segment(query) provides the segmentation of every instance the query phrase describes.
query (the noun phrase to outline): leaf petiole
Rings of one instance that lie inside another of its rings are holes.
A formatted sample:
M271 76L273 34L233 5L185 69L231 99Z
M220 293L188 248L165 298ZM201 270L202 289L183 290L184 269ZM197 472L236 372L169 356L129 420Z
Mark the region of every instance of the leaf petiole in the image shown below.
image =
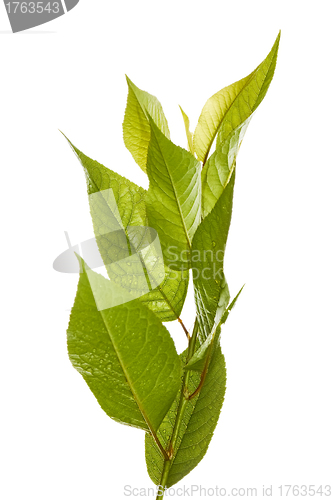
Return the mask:
M178 319L178 321L181 325L189 341L190 339L191 338L189 333L180 317L176 318Z

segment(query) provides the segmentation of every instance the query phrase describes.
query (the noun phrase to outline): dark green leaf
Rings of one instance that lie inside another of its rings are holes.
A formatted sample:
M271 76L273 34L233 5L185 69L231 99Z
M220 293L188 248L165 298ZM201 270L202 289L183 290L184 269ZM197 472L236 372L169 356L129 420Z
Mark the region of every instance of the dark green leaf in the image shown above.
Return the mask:
M193 238L192 253L193 278L197 311L200 328L201 343L203 343L212 331L214 326L218 324L229 302L230 298L228 287L224 274L224 256L231 218L232 209L233 193L235 178L235 169L230 180L211 213L204 219L198 228Z
M208 373L203 387L198 396L188 402L178 438L166 486L171 487L179 481L198 465L206 453L218 420L224 399L226 384L226 370L224 357L218 347L213 355ZM146 460L149 476L156 485L161 484L162 471L165 463L151 437L146 435ZM180 393L162 423L158 432L158 436L163 446L167 447L171 436L176 417ZM189 390L194 392L200 380L200 374L196 372L191 372ZM186 357L183 353L183 362Z
M81 259L82 271L68 329L68 350L70 359L73 365L81 374L94 394L103 410L112 418L120 422L146 430L156 431L177 394L180 386L181 372L180 361L169 333L156 316L140 302L135 300L119 306L99 311L96 305L96 293L106 295L110 293L110 282L100 275L87 268Z
M151 139L148 152L147 171L150 183L147 198L147 209L149 225L157 231L160 239L166 263L174 269L185 269L189 267L191 241L201 219L201 168L199 162L187 151L175 145L161 133L157 126L151 120Z

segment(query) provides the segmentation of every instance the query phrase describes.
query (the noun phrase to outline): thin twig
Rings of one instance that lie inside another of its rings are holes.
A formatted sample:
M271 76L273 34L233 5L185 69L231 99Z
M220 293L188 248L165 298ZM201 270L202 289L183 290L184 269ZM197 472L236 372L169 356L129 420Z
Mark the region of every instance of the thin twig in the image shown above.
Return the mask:
M163 457L166 461L170 460L169 454L166 452L161 443L156 433L152 430L150 430L150 432L153 438L161 453Z
M190 335L183 322L180 317L176 318L178 319L178 321L181 325L186 335L188 340L190 340Z
M199 394L204 384L207 374L211 358L212 347L213 345L213 341L212 341L209 346L209 351L208 351L206 360L204 368L201 374L201 377L200 382L198 386L194 392L188 396L189 401L195 397L195 396Z

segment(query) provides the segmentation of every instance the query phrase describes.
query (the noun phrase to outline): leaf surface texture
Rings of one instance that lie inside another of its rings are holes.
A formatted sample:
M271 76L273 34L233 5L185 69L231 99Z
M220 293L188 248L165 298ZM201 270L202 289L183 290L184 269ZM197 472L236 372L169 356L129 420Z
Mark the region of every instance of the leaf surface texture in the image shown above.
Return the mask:
M88 195L102 191L112 189L116 203L116 211L113 203L106 202L101 205L99 211L95 210L91 213L96 238L101 256L104 262L108 262L113 258L120 257L125 251L123 238L115 242L115 237L111 230L110 224L119 216L123 228L127 231L132 227L139 226L149 226L146 211L146 191L129 180L86 156L69 141L70 145L77 156L84 170L86 178ZM162 321L171 321L177 319L181 312L187 292L189 277L187 270L179 271L165 266L165 279L160 285L138 299L154 312ZM131 284L126 276L123 280L123 271L119 267L119 279L127 289Z
M226 370L224 357L218 347L213 356L205 382L200 394L188 402L175 449L175 455L173 459L166 486L171 487L179 481L195 468L205 455L214 432L221 410L224 398L226 386ZM156 485L160 484L163 469L164 461L151 437L146 435L146 460L149 476ZM171 436L179 400L179 394L177 399L173 404L162 423L158 432L158 436L163 445L167 446ZM200 375L196 372L191 372L189 388L193 392L199 383ZM185 361L185 354L183 354L183 361Z
M217 147L238 127L252 114L259 105L265 96L274 74L280 37L280 32L270 52L263 62L248 76L224 88L209 98L202 110L194 135L194 147L199 160L205 164L214 140L217 136Z
M81 260L83 270L80 274L79 284L68 327L68 350L70 359L73 365L84 378L103 410L112 418L122 423L146 430L152 429L156 432L176 396L180 386L181 366L173 341L168 331L151 311L138 301L133 301L126 304L101 311L97 310L91 283L92 279L106 294L111 292L109 282L102 276L88 269Z
M156 97L146 92L141 90L126 76L128 85L128 96L127 103L123 125L123 136L125 145L132 155L134 159L143 171L146 172L147 155L151 132L150 128L149 115L165 136L169 138L170 134L167 121L160 103Z
M200 163L187 151L175 145L161 133L157 126L151 121L152 134L148 152L147 171L150 183L147 198L147 210L149 223L158 233L167 264L170 263L174 269L189 268L190 245L195 231L201 221L201 170Z

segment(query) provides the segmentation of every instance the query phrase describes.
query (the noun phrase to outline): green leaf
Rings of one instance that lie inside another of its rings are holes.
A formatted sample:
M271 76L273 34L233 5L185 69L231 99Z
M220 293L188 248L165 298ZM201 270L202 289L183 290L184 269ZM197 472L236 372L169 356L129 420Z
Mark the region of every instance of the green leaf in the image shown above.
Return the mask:
M220 320L229 302L230 298L228 287L224 274L224 257L226 244L231 220L233 193L235 178L235 169L230 180L211 213L202 221L196 232L193 239L192 250L192 256L193 278L197 311L200 328L200 338L202 343L207 339L213 328Z
M189 118L181 108L189 152L171 143L167 121L160 103L155 97L139 89L127 77L128 97L123 126L124 142L134 159L148 176L150 186L147 191L86 156L73 146L85 172L95 237L81 243L80 274L78 288L67 333L69 357L73 365L84 378L103 410L112 418L121 423L139 428L146 432L146 459L149 475L156 484L170 488L196 467L206 453L220 414L226 390L226 367L220 344L221 330L242 291L230 302L229 288L224 273L224 258L232 211L237 155L249 122L266 94L274 74L280 38L279 34L268 56L251 74L218 92L207 101L202 111L194 135L190 130ZM191 337L179 316L186 296L190 269L193 275L196 317ZM161 322L178 319L188 338L188 350L178 357L172 338ZM94 271L87 266L94 268L105 266L109 280ZM216 151L210 156L215 143Z
M79 160L84 170L86 176L88 195L107 190L112 189L116 203L116 208L113 203L102 205L99 213L93 212L92 217L95 234L101 256L104 262L109 262L111 258L121 257L121 253L129 248L122 246L123 240L115 239L114 232L111 232L110 224L119 217L119 228L123 227L128 234L132 227L141 226L148 226L145 201L146 191L129 180L86 156L66 138ZM165 279L161 284L151 291L138 299L148 307L163 321L171 321L177 319L181 312L187 292L189 278L188 271L179 272L165 266ZM126 280L123 285L129 287L130 283Z
M149 225L155 229L159 235L166 263L174 269L187 269L190 265L189 261L191 241L201 219L201 170L200 163L187 151L175 145L161 133L157 126L151 120L151 140L149 146L147 164L147 172L150 182L147 197L147 210Z
M205 454L217 423L224 398L226 377L225 361L219 345L219 340L222 326L226 321L230 312L233 308L243 288L243 286L227 307L219 323L203 344L199 348L189 362L185 365L187 358L187 351L181 355L184 369L190 371L190 378L188 386L189 393L193 393L200 383L202 372L208 362L208 371L199 395L188 401L183 418L166 486L170 487L180 480L198 464ZM165 463L152 439L146 436L146 459L148 471L151 478L157 485L161 484L162 473ZM180 397L179 393L159 429L158 436L163 446L167 450L173 431Z
M205 366L206 361L210 351L212 342L216 331L216 329L211 332L204 342L198 349L194 354L187 364L184 366L184 370L190 370L202 372Z
M189 273L187 270L181 271L177 271L166 266L165 267L165 279L160 285L147 294L142 296L138 299L156 314L162 322L167 322L175 320L180 316L184 303L186 297L189 280Z
M221 332L221 327L226 321L231 311L236 303L238 298L244 287L244 284L243 286L235 297L230 303L226 309L219 323L215 328L209 335L203 344L197 350L189 361L184 368L186 370L192 370L202 372L205 366L208 357L213 347L218 345L219 340Z
M190 131L190 122L188 117L181 107L182 106L179 106L183 117L185 128L187 139L189 152L194 156L193 136L193 135Z
M252 117L252 116L231 133L229 137L221 144L217 147L215 152L210 157L202 170L202 212L204 218L211 211L222 194L232 174L236 164L236 158L242 141L249 123Z
M200 394L192 400L188 401L178 437L166 486L171 487L179 481L195 468L205 455L214 432L221 410L224 398L226 386L226 370L224 357L218 347L213 355L206 379ZM146 435L146 460L149 476L156 485L161 484L162 471L165 463L151 437ZM180 394L177 398L168 412L159 429L158 436L163 446L167 447L171 436L176 417ZM195 390L200 380L200 374L196 372L191 372L189 388L191 392ZM185 363L185 354L181 355Z
M156 124L165 136L169 138L170 134L167 121L160 103L156 97L146 92L141 90L126 76L128 87L128 96L127 103L123 125L123 136L125 145L132 155L134 159L143 171L146 172L147 155L151 131L150 132L149 116L151 116Z
M156 432L179 390L181 375L181 365L172 340L168 331L151 311L138 301L134 301L112 308L100 311L96 307L94 290L98 289L99 293L110 294L110 282L100 275L88 269L80 258L83 271L80 275L77 293L71 315L68 330L68 350L70 359L73 365L84 378L103 410L112 418L119 422L143 429Z
M274 74L280 37L280 32L270 52L264 61L248 76L224 88L212 96L206 103L199 118L198 124L194 133L194 147L198 157L205 164L215 137L217 136L217 146L220 144L255 111L265 96Z

